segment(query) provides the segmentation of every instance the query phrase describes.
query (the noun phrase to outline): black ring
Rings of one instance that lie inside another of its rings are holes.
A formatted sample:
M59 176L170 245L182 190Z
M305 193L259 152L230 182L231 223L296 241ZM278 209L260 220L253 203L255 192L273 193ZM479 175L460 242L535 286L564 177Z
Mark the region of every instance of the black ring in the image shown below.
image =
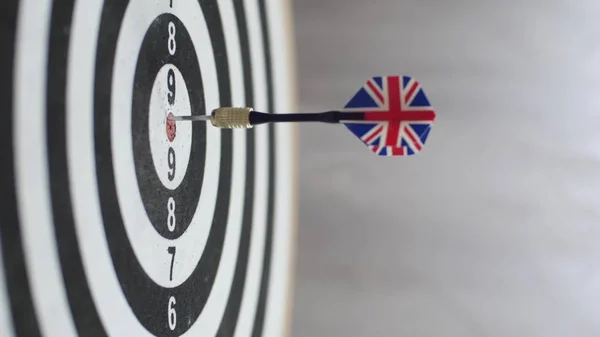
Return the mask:
M67 58L69 47L69 35L64 34L63 27L70 27L73 4L71 0L70 7L54 4L52 22L52 35L49 65L48 97L56 97L49 112L54 117L48 120L47 128L49 143L48 149L51 167L55 167L50 179L52 196L63 196L53 200L53 208L55 231L57 237L61 267L72 315L78 334L84 336L108 336L95 306L84 270L77 239L75 235L76 230L72 211L69 176L67 163L66 114L65 106ZM101 30L103 37L99 38L97 47L96 86L104 84L105 91L95 90L95 102L110 102L112 77L105 70L112 69L118 36L123 18L128 3L114 0L106 2L102 21ZM234 281L220 331L228 331L230 321L226 317L237 317L246 273L238 269L246 267L253 213L252 201L254 178L254 151L253 142L248 142L247 147L247 159L250 164L246 168L246 186L241 238ZM216 5L200 1L207 24L216 62L221 105L231 104L228 62L219 10ZM176 335L185 332L180 330L170 333L162 318L159 322L156 318L166 317L167 311L166 306L150 312L135 311L136 317L144 316L145 321L155 320L159 323L154 328L164 335ZM110 113L106 114L96 108L95 112L96 134L110 128ZM202 308L205 300L209 295L211 284L200 284L196 292L189 297L196 297L203 303L198 303L199 312ZM219 203L216 210L222 215L215 218L212 228L226 225L228 208L226 203ZM113 260L117 260L121 242L112 242L113 235L107 231L107 235ZM232 134L230 130L222 130L222 145L226 150L231 144ZM109 165L111 158L104 158L98 150L96 154L97 168L105 160L104 165ZM109 188L114 198L101 199L102 203L116 200L115 188ZM219 191L229 191L230 184L226 183L219 186ZM103 222L108 220L106 213L112 212L104 206ZM126 242L122 248L128 251L131 258L131 246ZM221 161L221 167L230 162L230 156ZM108 174L114 179L112 168L108 167ZM117 277L122 277L123 267L120 272ZM213 268L219 262L213 261ZM253 139L252 132L247 138ZM35 318L26 314L27 319ZM27 325L31 330L36 326Z
M275 126L272 122L269 126L268 145L269 159L268 163L269 169L269 174L267 202L267 223L263 260L263 269L261 277L257 308L255 314L252 335L257 336L262 335L265 322L266 308L266 304L269 291L269 280L271 276L271 263L274 226L275 178L278 174L276 170L275 159L276 146L275 139ZM268 103L268 111L273 112L275 107L273 92L273 84L270 40L265 0L258 0L261 26L261 33L263 41L263 51L265 59L265 67Z
M215 213L205 249L200 261L188 279L175 288L163 288L150 279L139 263L128 239L122 218L116 190L112 157L110 130L110 103L112 95L112 75L118 35L127 2L114 0L105 2L101 19L96 60L94 97L96 164L102 215L112 260L124 294L132 310L142 325L154 335L177 336L188 330L198 317L205 305L214 282L221 255L227 225L231 183L232 145L232 133L222 133L220 173ZM230 102L230 83L225 50L214 50L220 90L221 99ZM172 295L176 300L177 323L173 331L169 328L168 315L168 305ZM222 30L222 27L209 27L209 29Z
M131 130L133 142L133 154L139 190L146 213L157 232L167 239L176 239L186 231L195 213L200 197L204 172L206 141L206 123L192 123L191 151L185 175L178 187L172 190L163 185L158 174L167 174L171 172L157 172L153 160L150 143L148 118L153 87L157 74L164 65L171 64L180 71L186 84L192 115L205 111L201 73L196 52L188 32L182 22L174 14L166 13L157 17L147 30L139 53L134 82L135 93L132 99L132 123ZM169 27L172 22L174 29L175 53L171 55L168 48L169 42ZM168 215L168 198L174 198L173 218ZM172 98L176 99L182 93L174 81ZM166 158L172 157L176 163L176 152L174 150L164 154ZM174 219L174 229L170 232L167 223L170 219ZM173 167L175 175L178 168L175 164Z
M2 25L0 37L0 42L3 47L3 51L0 55L0 103L2 119L0 126L0 153L2 157L2 163L0 167L0 195L2 195L2 207L0 207L0 245L7 290L8 303L15 335L36 337L40 336L40 324L37 319L30 283L31 278L26 267L26 254L21 231L20 207L17 198L16 174L17 170L16 163L15 133L14 122L17 111L15 105L17 94L14 84L17 71L16 64L24 61L16 59L17 29L20 9L18 0L4 0L2 6Z
M246 170L246 181L244 193L243 225L238 250L236 265L228 300L217 332L215 336L220 337L232 336L235 331L239 317L241 304L248 267L250 240L252 229L252 219L254 203L256 202L253 198L255 186L254 176L255 164L255 129L246 130L246 149L247 153ZM244 86L245 105L250 107L254 105L254 91L249 43L244 6L243 1L234 1L234 9L237 23L242 65ZM220 26L220 15L212 16L213 20L219 20Z

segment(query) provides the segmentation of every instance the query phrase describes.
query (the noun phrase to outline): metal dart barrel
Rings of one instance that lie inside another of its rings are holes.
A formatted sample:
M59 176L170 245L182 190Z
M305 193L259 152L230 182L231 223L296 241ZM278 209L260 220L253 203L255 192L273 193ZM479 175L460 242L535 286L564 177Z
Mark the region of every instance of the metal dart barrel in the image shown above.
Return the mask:
M243 128L248 129L253 127L250 121L250 115L253 109L248 107L223 107L213 110L211 117L211 123L216 127L229 129L236 128Z
M226 129L241 128L248 129L254 127L250 122L250 115L253 109L248 107L222 107L214 110L211 115L174 116L169 116L168 119L176 121L210 121L213 126Z

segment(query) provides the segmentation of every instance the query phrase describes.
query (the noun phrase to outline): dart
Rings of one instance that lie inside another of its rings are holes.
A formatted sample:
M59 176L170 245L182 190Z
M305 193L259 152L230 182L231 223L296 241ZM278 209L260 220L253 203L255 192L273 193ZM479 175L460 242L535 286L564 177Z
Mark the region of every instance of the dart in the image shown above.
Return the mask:
M224 128L251 128L256 125L270 123L293 122L318 122L334 124L343 124L372 151L376 154L382 156L404 156L416 154L423 149L436 116L434 111L421 85L414 78L407 76L371 77L347 103L343 109L311 113L298 113L276 114L256 111L249 107L221 107L212 111L211 115L189 116L169 116L168 119L176 121L210 121L215 127Z

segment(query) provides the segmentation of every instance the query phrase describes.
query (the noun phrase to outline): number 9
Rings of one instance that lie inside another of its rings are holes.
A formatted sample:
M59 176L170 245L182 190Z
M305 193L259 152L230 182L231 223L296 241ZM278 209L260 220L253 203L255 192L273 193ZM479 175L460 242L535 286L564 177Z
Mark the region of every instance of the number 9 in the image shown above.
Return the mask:
M174 72L172 68L171 67L168 71L167 78L167 88L168 92L167 97L169 105L173 105L175 101L176 91L175 73Z
M169 172L167 173L169 181L171 181L175 178L176 165L175 150L171 147L169 147L168 152L168 160Z

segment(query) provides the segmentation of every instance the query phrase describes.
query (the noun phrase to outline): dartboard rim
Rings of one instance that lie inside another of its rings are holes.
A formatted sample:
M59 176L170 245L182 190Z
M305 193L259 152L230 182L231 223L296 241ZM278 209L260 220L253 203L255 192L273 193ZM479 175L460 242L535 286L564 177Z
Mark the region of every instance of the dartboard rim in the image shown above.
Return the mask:
M297 236L300 210L299 205L299 175L300 160L299 141L299 128L292 123L288 128L291 140L289 146L289 150L291 162L290 178L291 206L289 220L290 233L288 239L288 255L286 276L287 276L285 308L282 336L291 337L293 321L294 296L297 254ZM283 44L288 57L285 68L288 92L289 106L292 111L297 111L299 106L298 90L297 86L298 82L295 39L293 5L292 0L281 0L281 13L285 38L278 42Z

